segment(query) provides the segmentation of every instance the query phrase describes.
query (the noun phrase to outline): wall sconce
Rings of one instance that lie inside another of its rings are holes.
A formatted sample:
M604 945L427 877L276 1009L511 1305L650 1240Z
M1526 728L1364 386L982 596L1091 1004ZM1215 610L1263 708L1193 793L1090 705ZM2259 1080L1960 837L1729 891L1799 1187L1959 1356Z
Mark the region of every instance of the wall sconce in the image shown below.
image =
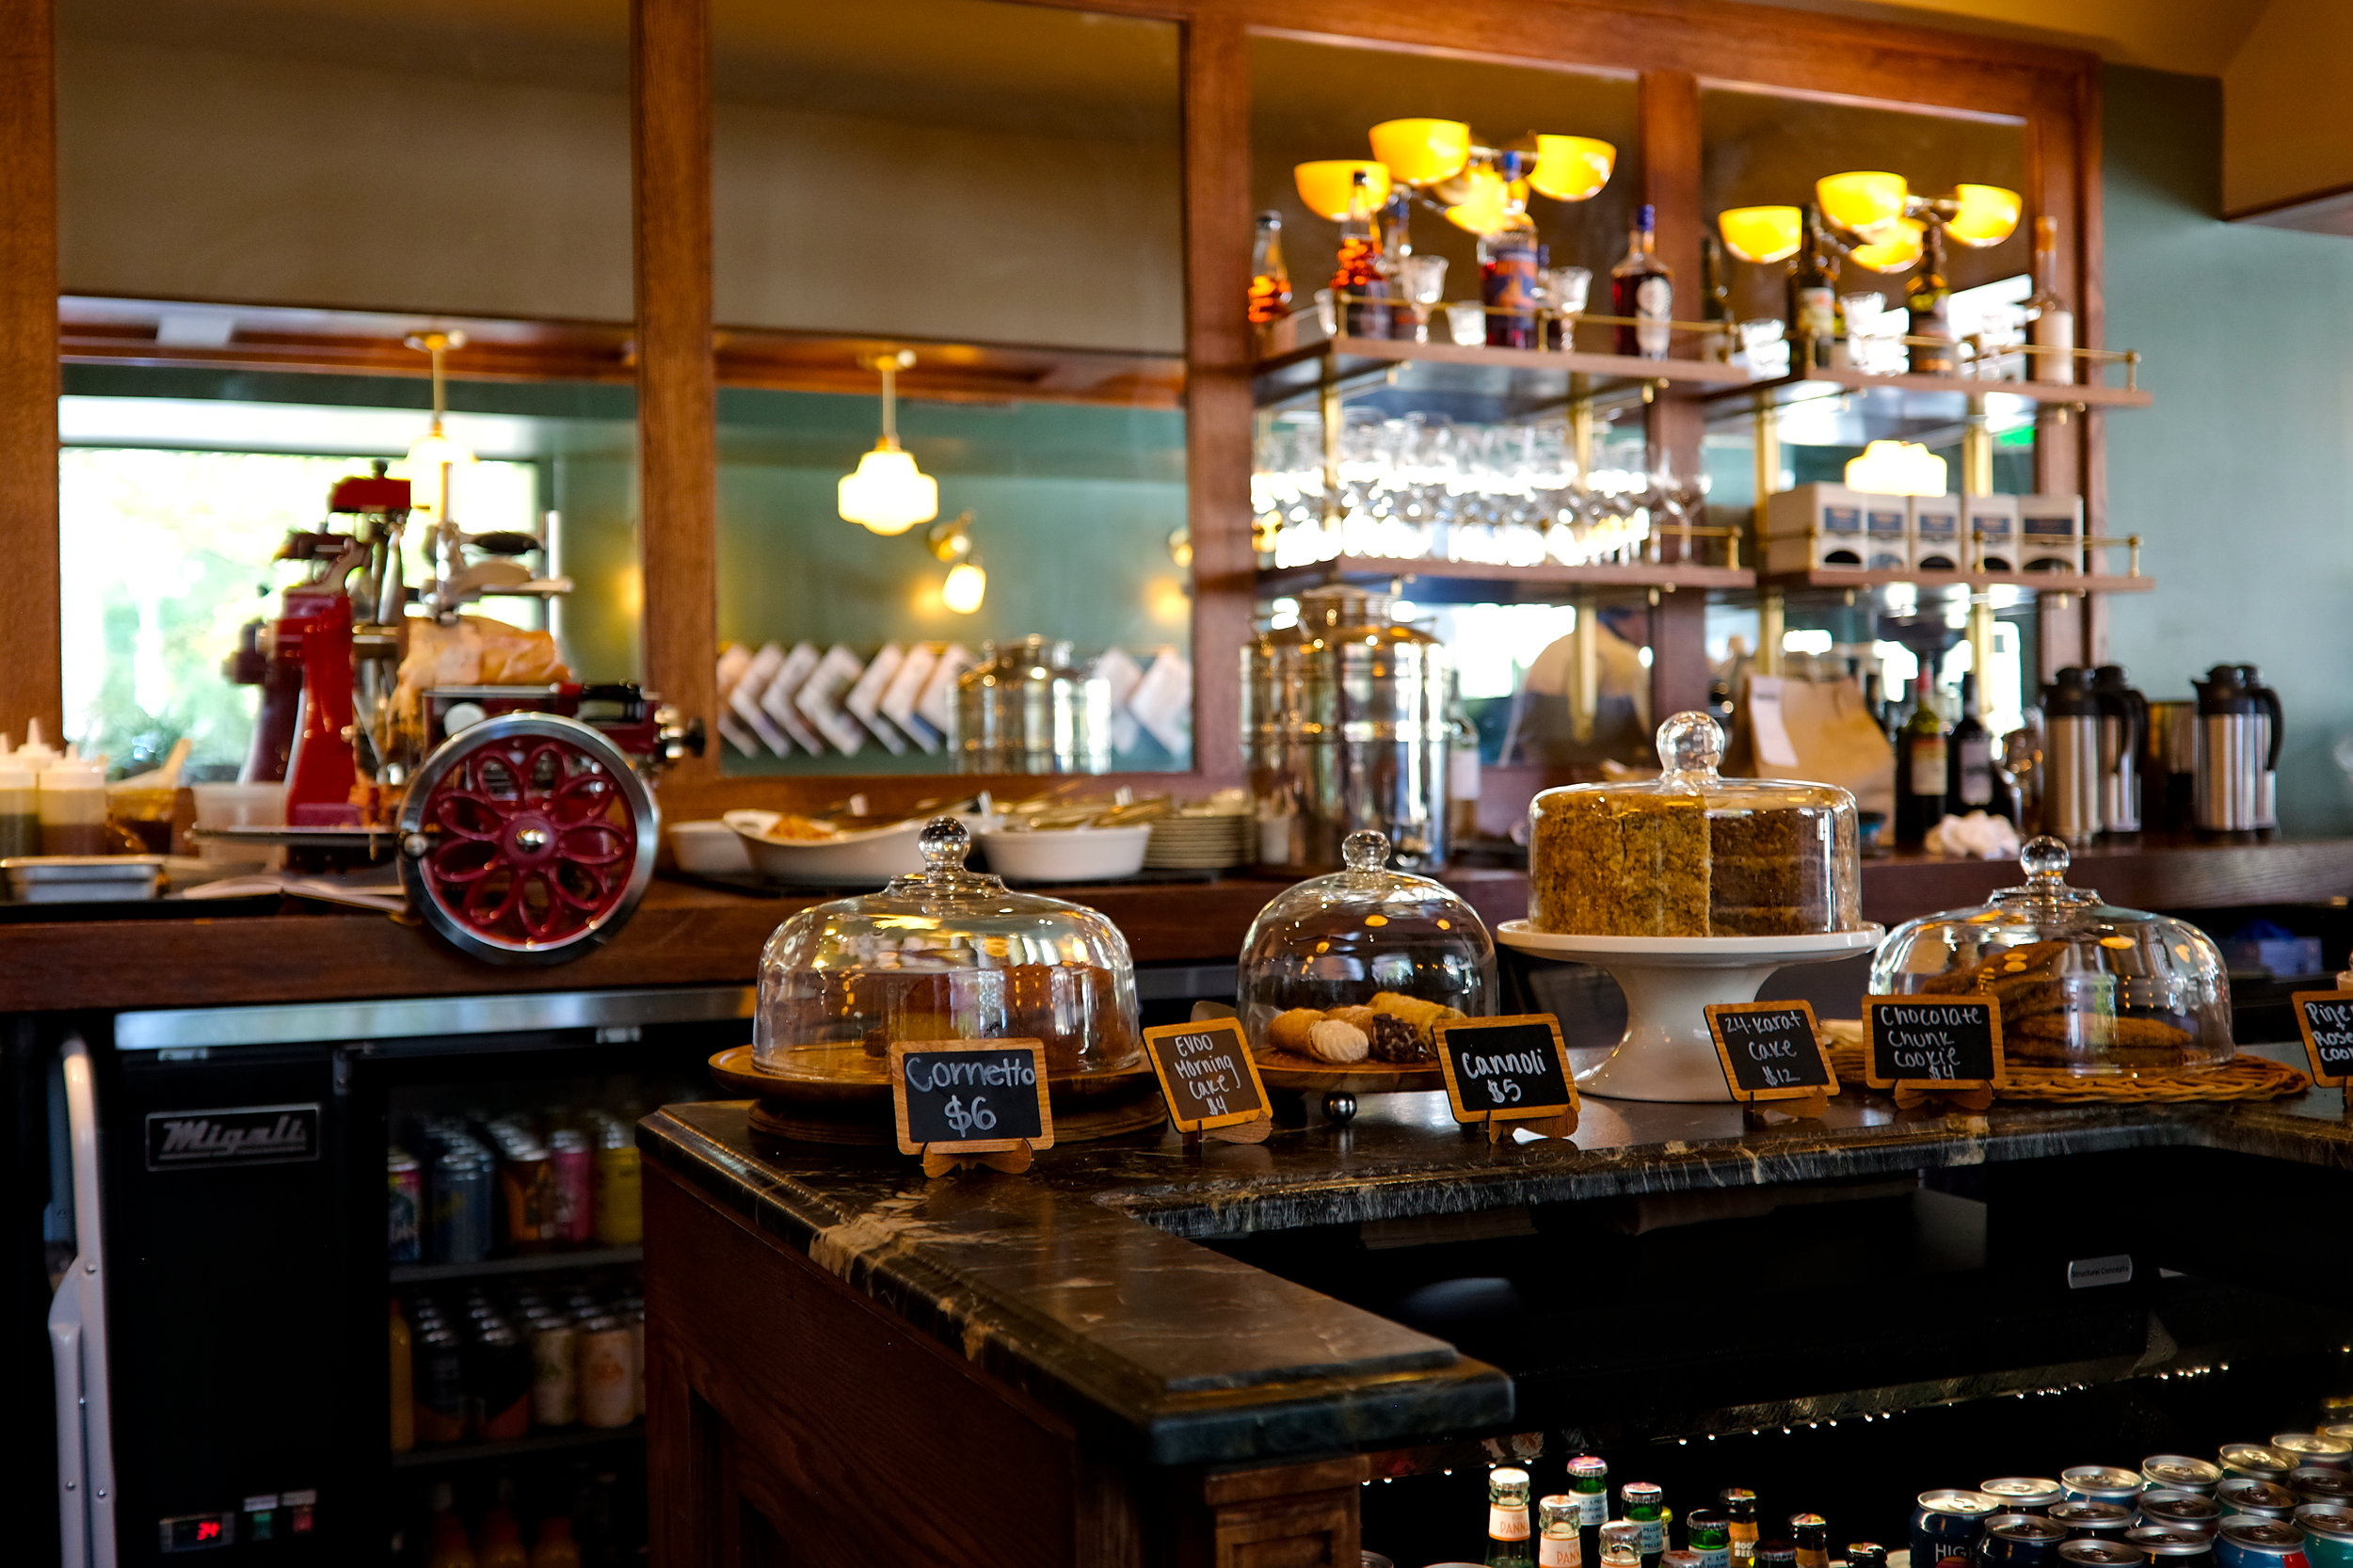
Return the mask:
M955 614L975 614L984 600L987 574L979 561L971 536L972 511L967 509L951 520L936 523L926 534L926 545L935 557L951 567L941 585L942 605Z
M405 461L411 486L412 510L446 521L453 470L476 461L472 450L445 434L446 397L444 365L444 353L464 346L467 340L463 331L431 331L404 339L405 347L426 353L430 358L432 412L428 432L410 447Z
M896 536L938 515L937 481L920 472L912 456L898 445L895 414L895 374L913 365L917 357L908 349L875 356L864 362L882 376L882 433L875 447L861 457L856 471L838 483L838 507L840 517L881 536Z
M1816 184L1820 239L1828 250L1872 271L1894 275L1910 269L1923 260L1931 226L1960 244L1980 248L2001 244L2015 232L2021 216L2022 198L2002 186L1959 184L1950 197L1926 198L1912 194L1903 176L1886 171L1852 171L1824 177ZM1719 213L1718 229L1727 249L1737 259L1758 264L1781 262L1797 255L1814 220L1809 211L1796 206L1756 206L1728 209Z
M1480 144L1467 122L1441 119L1413 118L1385 120L1369 128L1373 160L1326 160L1297 165L1293 173L1300 196L1311 211L1332 222L1347 218L1354 174L1366 173L1371 205L1386 203L1394 186L1402 186L1461 228L1481 235L1494 234L1521 214L1530 191L1565 203L1588 200L1605 187L1614 169L1615 146L1593 137L1547 134L1531 136L1522 146L1507 151Z

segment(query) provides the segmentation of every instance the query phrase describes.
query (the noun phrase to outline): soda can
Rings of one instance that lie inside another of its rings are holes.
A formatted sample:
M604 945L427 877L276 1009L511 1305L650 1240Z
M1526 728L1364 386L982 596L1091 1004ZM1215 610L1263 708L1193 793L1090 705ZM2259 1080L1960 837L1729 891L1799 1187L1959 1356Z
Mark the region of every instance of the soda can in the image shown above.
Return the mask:
M2197 1493L2211 1496L2222 1479L2221 1468L2211 1462L2183 1455L2163 1454L2144 1458L2141 1464L2141 1475L2146 1487Z
M2121 1539L2133 1524L2133 1511L2120 1504L2086 1499L2067 1499L2048 1509L2048 1516L2067 1528L2073 1538Z
M2216 1498L2224 1519L2239 1514L2286 1520L2300 1503L2295 1493L2282 1484L2246 1477L2228 1477L2217 1485Z
M2291 1471L2284 1484L2304 1504L2328 1504L2353 1505L2353 1475L2345 1471L2309 1464Z
M579 1401L582 1422L592 1428L617 1428L629 1425L635 1417L634 1370L631 1334L627 1324L612 1317L599 1317L581 1323L577 1344Z
M420 1445L448 1445L464 1440L470 1413L466 1358L459 1338L447 1328L438 1327L417 1334L414 1342L412 1370L415 1387L415 1432Z
M528 1435L531 1421L534 1371L531 1347L509 1326L498 1321L486 1326L469 1347L472 1435L484 1441L506 1441Z
M2265 1444L2233 1443L2222 1446L2217 1456L2226 1477L2243 1477L2281 1483L2297 1465L2295 1458L2283 1451Z
M499 1165L499 1179L506 1241L519 1252L539 1251L554 1239L549 1156L545 1146L534 1141L511 1138L502 1144Z
M2304 1532L2306 1555L2314 1568L2353 1568L2353 1508L2334 1503L2313 1503L2297 1508L2292 1523Z
M2353 1444L2341 1437L2325 1433L2290 1432L2273 1434L2269 1446L2291 1456L2298 1467L2313 1466L2345 1470L2353 1466Z
M1978 1490L2001 1502L2005 1513L2045 1513L2053 1506L2064 1500L2064 1493L2057 1480L2045 1478L2006 1477L1985 1481Z
M543 1428L559 1428L573 1425L579 1418L577 1370L577 1331L569 1319L550 1315L534 1321L531 1332L533 1364L532 1412L535 1424Z
M1910 1528L1912 1560L1929 1568L1947 1557L1969 1557L1975 1549L1987 1519L2002 1512L1999 1501L1982 1493L1964 1489L1935 1489L1918 1495Z
M600 1243L610 1246L636 1245L643 1241L641 1160L630 1127L617 1121L605 1124L600 1131L595 1179L595 1236Z
M2056 1548L2068 1538L2066 1528L2041 1514L2004 1513L1988 1518L1977 1549L1977 1560L1989 1568L2042 1568L2056 1561Z
M2125 1541L2144 1553L2154 1568L2211 1568L2214 1541L2211 1535L2182 1531L2163 1526L2144 1525L2126 1532Z
M2153 1489L2143 1493L2137 1505L2140 1523L2211 1536L2218 1527L2223 1514L2222 1507L2213 1498L2201 1494L2169 1489Z
M574 1128L561 1128L552 1133L548 1142L552 1210L552 1240L568 1244L585 1244L595 1239L594 1183L595 1158L585 1133Z
M2058 1568L2134 1568L2148 1561L2143 1552L2121 1539L2077 1538L2063 1542L2057 1546L2055 1561Z
M1886 1568L1887 1555L1886 1548L1878 1544L1869 1542L1857 1542L1847 1544L1844 1560L1849 1568Z
M2316 1429L2319 1435L2339 1440L2353 1446L2353 1421L2332 1421L2322 1424Z
M2305 1532L2294 1522L2238 1515L2224 1519L2215 1544L2216 1568L2310 1568L2304 1548Z
M423 1166L409 1152L395 1146L388 1149L388 1258L393 1264L418 1263L423 1260L423 1228L425 1216Z
M445 1146L436 1157L432 1174L432 1253L435 1261L445 1263L478 1263L489 1256L492 1236L491 1170L487 1159L465 1144Z
M2059 1480L2067 1498L2130 1505L2142 1489L2142 1477L2138 1471L2105 1465L2085 1465L2062 1470Z

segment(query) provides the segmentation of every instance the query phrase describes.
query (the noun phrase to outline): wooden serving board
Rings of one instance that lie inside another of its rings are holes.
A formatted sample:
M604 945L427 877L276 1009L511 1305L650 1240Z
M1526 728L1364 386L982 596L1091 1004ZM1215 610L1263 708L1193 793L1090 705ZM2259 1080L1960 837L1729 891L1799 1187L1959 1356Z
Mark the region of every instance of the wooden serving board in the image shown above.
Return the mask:
M1265 1086L1274 1090L1368 1093L1442 1091L1446 1082L1437 1060L1411 1064L1366 1063L1341 1065L1278 1050L1260 1050L1256 1058Z

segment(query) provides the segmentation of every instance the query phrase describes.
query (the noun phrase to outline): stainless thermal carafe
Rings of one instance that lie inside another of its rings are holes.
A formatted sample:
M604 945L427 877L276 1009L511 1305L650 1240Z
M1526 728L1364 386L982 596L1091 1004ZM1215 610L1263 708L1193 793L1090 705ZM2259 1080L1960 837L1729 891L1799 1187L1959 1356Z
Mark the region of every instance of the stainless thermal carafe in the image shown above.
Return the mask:
M2258 833L2277 828L2276 778L2281 742L2281 711L2277 693L2262 683L2255 666L2217 664L2205 680L2192 682L2198 693L2194 818L2198 830L2212 833Z
M2073 844L2089 843L2100 830L2102 821L2101 701L2093 687L2092 673L2076 665L2059 669L2053 684L2043 689L2041 701L2043 713L2043 773L2040 831Z
M1337 584L1302 592L1296 625L1267 631L1243 651L1243 735L1258 833L1258 863L1287 874L1337 868L1342 840L1361 828L1387 834L1399 865L1412 871L1436 868L1446 861L1449 663L1445 648L1430 633L1394 620L1388 596Z
M2142 694L2129 686L2127 673L2121 665L2101 665L2094 674L2094 693L2100 704L2101 831L2110 835L2135 835L2142 829L2142 815L2139 760L2147 731L2149 705Z

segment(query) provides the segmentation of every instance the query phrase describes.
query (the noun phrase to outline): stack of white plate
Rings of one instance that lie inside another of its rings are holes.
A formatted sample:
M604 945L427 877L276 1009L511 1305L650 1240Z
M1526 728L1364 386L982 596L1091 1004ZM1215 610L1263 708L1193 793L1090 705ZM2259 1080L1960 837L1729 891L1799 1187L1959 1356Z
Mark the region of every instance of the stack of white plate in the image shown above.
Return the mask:
M1155 819L1144 863L1146 869L1181 870L1222 870L1243 864L1252 858L1254 819L1245 812L1200 813L1182 812Z

